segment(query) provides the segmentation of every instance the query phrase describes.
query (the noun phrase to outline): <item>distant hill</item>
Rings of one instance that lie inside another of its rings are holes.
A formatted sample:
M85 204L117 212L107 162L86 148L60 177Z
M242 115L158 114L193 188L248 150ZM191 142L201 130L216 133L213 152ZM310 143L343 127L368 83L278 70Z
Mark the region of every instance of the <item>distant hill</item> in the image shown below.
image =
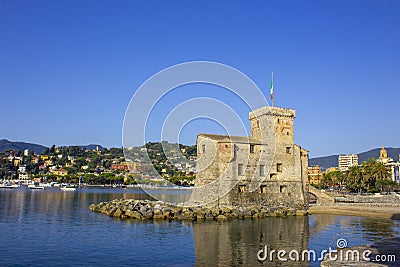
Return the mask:
M19 142L15 142L4 139L0 140L0 152L3 152L7 150L18 150L22 151L26 149L28 149L32 151L34 151L39 154L45 150L47 148L44 146L40 145L31 143Z
M331 156L327 156L314 158L309 159L309 164L310 166L314 165L318 165L325 169L332 167L337 167L338 165L338 156L340 155L329 155ZM372 158L379 158L380 150L382 148L377 148L364 152L358 154L359 164L363 162L367 161ZM386 148L388 155L388 157L390 157L397 161L399 157L400 152L400 148L394 148L388 147L390 148Z
M22 151L26 149L36 152L38 154L42 153L47 147L40 145L31 143L10 141L5 139L1 139L0 142L0 152L3 152L7 150L17 150ZM91 144L87 145L80 145L79 147L86 150L95 150L98 145L99 149L99 150L103 150L105 148L103 146L95 144Z

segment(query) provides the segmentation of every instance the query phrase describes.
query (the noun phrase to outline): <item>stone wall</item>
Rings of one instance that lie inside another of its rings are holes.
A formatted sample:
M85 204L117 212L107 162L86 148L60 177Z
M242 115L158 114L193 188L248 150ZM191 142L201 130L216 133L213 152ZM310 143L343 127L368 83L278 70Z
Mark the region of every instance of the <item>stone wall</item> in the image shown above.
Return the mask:
M254 111L249 114L251 129L251 136L245 137L200 134L197 138L198 159L195 186L191 202L202 202L217 192L223 192L217 202L218 204L243 206L258 205L265 207L277 207L281 206L286 208L307 209L308 205L308 181L307 177L308 157L308 151L294 144L294 125L295 111L291 109L286 109L274 107L264 107Z

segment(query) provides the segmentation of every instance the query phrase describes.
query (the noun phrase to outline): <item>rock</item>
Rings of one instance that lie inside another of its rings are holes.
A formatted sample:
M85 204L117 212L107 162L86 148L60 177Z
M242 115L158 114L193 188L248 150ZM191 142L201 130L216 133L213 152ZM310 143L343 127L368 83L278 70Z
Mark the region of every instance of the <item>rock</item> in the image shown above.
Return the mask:
M194 210L193 213L194 216L197 221L201 221L204 220L205 216L205 211L199 208L198 208Z
M232 211L233 210L229 207L223 206L225 207L221 207L220 209L223 215L224 214L231 213Z
M286 216L287 215L288 216L296 216L296 210L294 209L288 209L287 212Z
M309 214L304 210L287 209L285 206L276 204L274 206L268 203L263 206L223 206L219 207L212 205L204 207L196 207L192 208L184 207L164 206L164 203L146 200L118 199L112 201L89 205L89 209L94 212L100 212L115 217L123 219L129 218L140 219L152 219L159 220L163 219L170 220L195 220L199 221L210 220L227 220L230 218L249 218L247 219L264 218L267 216L303 216Z
M213 208L211 211L211 212L215 218L216 217L220 214L220 212L219 208Z
M147 207L145 206L141 206L139 210L143 215L147 210Z
M158 220L162 219L163 220L164 219L164 215L162 214L156 214L158 215L154 214L153 217L154 220Z
M226 216L221 214L222 215L218 215L217 218L218 221L223 221L228 219Z
M246 218L252 218L252 214L250 210L246 209L244 210L243 211L243 217Z
M192 212L188 210L184 212L182 212L182 214L180 216L181 219L184 220L194 220L193 212Z
M282 217L286 216L287 214L287 210L282 209L278 209L274 211L275 216Z
M233 218L238 218L240 216L240 212L237 210L233 210L231 214L229 215Z
M308 213L306 210L296 210L296 216L306 216Z
M120 218L123 213L123 212L120 208L116 208L118 209L113 213L113 217Z
M153 212L151 211L147 211L144 213L142 213L144 218L148 219L152 219L153 217Z
M155 216L156 215L163 215L162 211L160 209L156 209L156 207L153 212Z
M113 208L107 209L106 214L106 215L111 216L113 216L114 212L118 209L115 207L111 207Z
M214 216L210 213L209 213L205 215L205 219L208 220L214 220Z
M130 215L131 218L137 219L141 219L143 218L142 214L137 211L133 211Z

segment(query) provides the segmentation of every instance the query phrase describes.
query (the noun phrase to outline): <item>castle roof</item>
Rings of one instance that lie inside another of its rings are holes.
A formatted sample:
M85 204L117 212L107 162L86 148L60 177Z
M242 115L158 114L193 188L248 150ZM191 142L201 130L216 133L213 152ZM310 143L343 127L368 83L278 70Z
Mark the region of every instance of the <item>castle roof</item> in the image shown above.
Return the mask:
M216 141L219 143L236 143L255 144L261 144L263 143L259 140L253 137L243 136L233 136L227 135L209 134L198 134L198 136L205 137Z

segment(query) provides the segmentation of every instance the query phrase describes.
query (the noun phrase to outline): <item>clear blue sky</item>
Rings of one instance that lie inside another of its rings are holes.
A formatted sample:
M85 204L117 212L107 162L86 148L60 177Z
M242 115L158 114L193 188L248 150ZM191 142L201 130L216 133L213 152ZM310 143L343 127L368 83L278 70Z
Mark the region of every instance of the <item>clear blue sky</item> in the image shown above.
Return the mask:
M45 145L64 145L98 143L108 147L122 145L121 131L125 110L135 90L150 76L171 65L194 60L216 61L233 66L246 74L268 93L271 68L275 70L276 105L295 108L297 112L295 142L310 150L311 157L339 153L357 153L382 145L399 147L400 57L400 1L197 1L91 1L12 1L1 0L0 5L0 138L38 143ZM196 131L213 131L213 125L194 123L183 132L182 143L194 143ZM238 108L241 117L247 118L247 111ZM214 91L209 89L208 96Z

